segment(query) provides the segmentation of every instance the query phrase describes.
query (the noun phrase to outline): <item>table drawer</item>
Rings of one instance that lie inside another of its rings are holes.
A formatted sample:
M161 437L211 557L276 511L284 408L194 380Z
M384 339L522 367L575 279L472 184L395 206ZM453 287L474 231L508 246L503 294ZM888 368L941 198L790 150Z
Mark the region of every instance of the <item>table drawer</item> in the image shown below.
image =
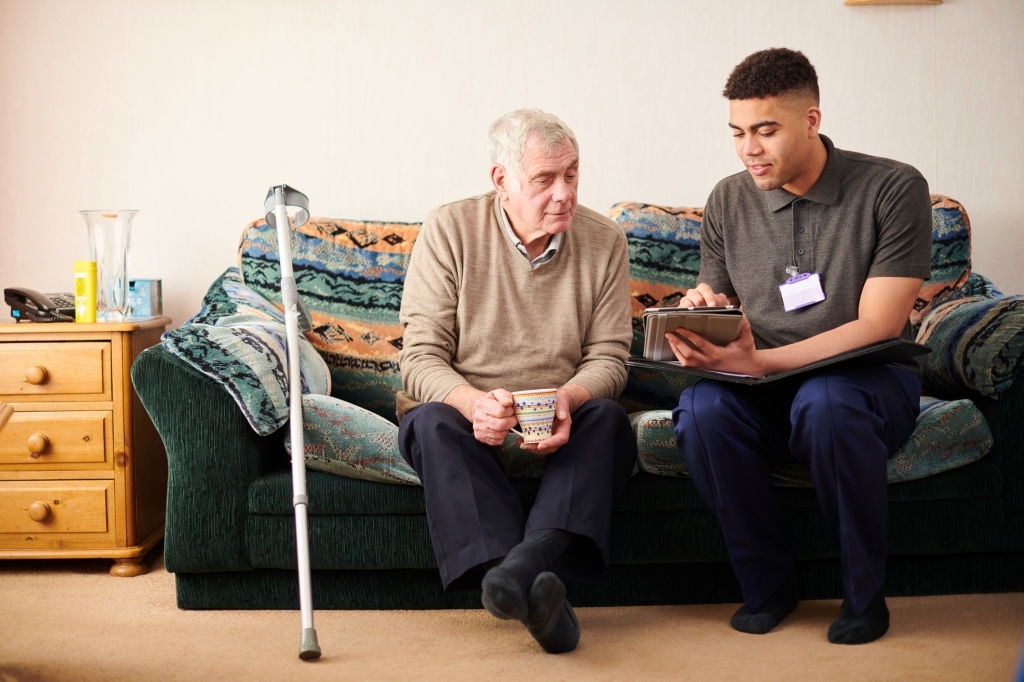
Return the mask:
M27 468L69 468L61 465L104 465L112 466L111 448L113 439L112 426L112 411L86 411L40 412L15 411L8 422L0 431L0 471L6 465L14 465Z
M39 535L63 533L77 533L100 534L113 533L114 484L113 480L81 480L77 481L0 481L0 545L9 544L10 538L2 538L3 534L30 534Z
M12 402L32 396L42 396L54 398L64 396L76 400L110 400L110 343L103 341L84 341L80 342L20 342L0 344L0 398Z

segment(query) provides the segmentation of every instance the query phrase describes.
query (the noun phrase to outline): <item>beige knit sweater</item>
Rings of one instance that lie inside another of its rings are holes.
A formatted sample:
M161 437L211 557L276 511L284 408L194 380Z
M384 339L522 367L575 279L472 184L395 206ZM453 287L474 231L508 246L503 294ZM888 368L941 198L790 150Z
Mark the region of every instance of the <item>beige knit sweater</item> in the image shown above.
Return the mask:
M440 206L426 218L414 247L403 291L400 318L404 327L403 346L399 356L404 388L397 398L399 417L420 402L442 401L454 387L467 383L481 390L557 387L570 382L586 388L596 398L615 398L627 381L625 365L631 339L627 244L622 229L607 217L580 205L557 253L549 262L532 269L528 259L514 246L502 226L495 192Z

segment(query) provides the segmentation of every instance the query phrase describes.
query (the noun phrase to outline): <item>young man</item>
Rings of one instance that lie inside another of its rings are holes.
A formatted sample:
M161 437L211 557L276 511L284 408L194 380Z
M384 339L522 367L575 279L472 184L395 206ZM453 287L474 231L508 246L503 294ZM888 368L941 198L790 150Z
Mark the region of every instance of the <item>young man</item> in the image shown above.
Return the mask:
M558 118L540 111L519 110L502 117L490 126L492 192L439 207L425 220L410 260L401 308L404 337L400 359L404 390L398 396L400 450L423 483L429 528L444 588L482 588L482 603L497 618L520 620L545 651L558 654L576 648L580 631L561 579L595 578L607 565L611 518L636 458L635 440L625 411L613 400L624 387L630 339L628 254L624 233L610 219L577 204L579 153L574 133ZM549 439L519 446L546 458L537 498L527 513L501 466L497 452L516 423L510 391L557 387L555 425Z
M911 336L908 319L919 288L930 273L930 206L927 182L914 168L894 161L841 150L818 131L822 120L816 71L803 54L787 49L769 49L750 55L733 70L724 89L736 151L746 170L721 180L708 198L701 230L701 264L697 287L687 292L681 305L741 304L746 316L739 339L721 348L684 329L668 335L676 358L685 365L760 376L786 370L880 340ZM772 463L789 457L809 466L825 520L838 538L845 600L827 635L831 642L852 644L873 641L888 631L889 617L884 594L887 554L887 460L912 432L918 412L920 383L912 364L836 367L757 387L704 380L684 390L673 414L677 443L700 494L719 519L745 602L730 622L739 631L761 634L773 629L796 607L795 560L781 520L770 477Z

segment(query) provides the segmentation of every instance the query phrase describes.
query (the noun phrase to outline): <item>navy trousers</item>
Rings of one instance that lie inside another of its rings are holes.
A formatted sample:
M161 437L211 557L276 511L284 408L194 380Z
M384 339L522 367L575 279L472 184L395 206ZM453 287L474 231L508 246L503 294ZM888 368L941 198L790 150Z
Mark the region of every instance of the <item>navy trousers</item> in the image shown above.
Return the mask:
M912 433L919 410L920 381L911 371L891 365L866 365L827 370L808 376L755 387L705 380L684 389L673 415L677 444L700 495L718 517L746 605L755 612L795 571L795 558L783 525L770 474L772 464L790 458L809 466L825 522L835 534L840 549L842 582L846 599L855 614L860 614L884 586L887 558L887 460Z
M569 531L574 537L555 571L566 581L598 578L608 563L611 519L636 460L636 444L628 418L622 407L610 400L590 400L574 412L569 442L547 458L538 493L527 511L500 465L497 449L475 440L471 423L453 408L440 402L420 404L403 417L399 426L400 453L418 474L423 485L429 530L444 589L478 588L484 566L507 555L508 551L533 530L553 528Z

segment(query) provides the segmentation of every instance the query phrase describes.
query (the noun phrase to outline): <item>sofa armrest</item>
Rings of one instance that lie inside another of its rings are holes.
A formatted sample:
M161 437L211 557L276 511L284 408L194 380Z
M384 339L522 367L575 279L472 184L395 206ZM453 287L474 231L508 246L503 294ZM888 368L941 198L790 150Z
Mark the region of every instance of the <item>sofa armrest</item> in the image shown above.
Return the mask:
M287 465L281 432L264 437L256 434L227 392L213 380L180 361L160 345L143 350L131 367L131 378L136 391L164 444L168 460L167 516L164 553L167 570L173 572L202 572L250 569L242 529L245 524L249 484L266 470Z
M980 397L974 400L984 416L993 435L993 446L988 455L982 460L997 468L1002 487L999 497L1002 502L1004 517L1002 521L1007 551L1024 552L1024 524L1020 523L1024 515L1024 421L1021 417L1024 412L1024 376L1018 375L1008 388L996 399ZM995 523L995 519L988 519L985 523Z

